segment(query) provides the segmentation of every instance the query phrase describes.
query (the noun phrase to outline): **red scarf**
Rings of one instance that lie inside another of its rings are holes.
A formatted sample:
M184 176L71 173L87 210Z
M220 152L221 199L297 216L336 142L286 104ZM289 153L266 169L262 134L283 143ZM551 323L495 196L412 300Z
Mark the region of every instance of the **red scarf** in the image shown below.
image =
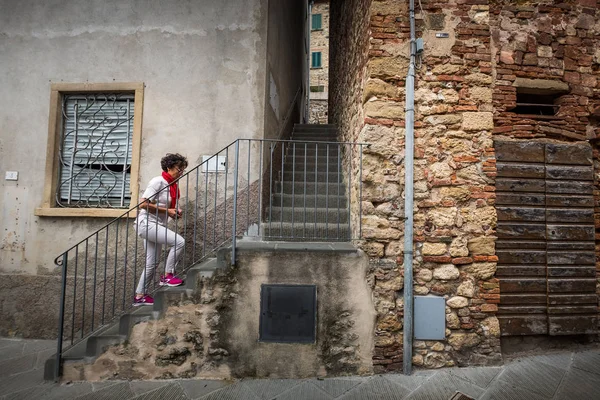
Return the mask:
M178 186L178 184L176 183L174 178L168 173L163 171L162 173L162 177L168 182L169 186L171 204L169 208L175 208L177 199L181 198L180 197L180 192Z

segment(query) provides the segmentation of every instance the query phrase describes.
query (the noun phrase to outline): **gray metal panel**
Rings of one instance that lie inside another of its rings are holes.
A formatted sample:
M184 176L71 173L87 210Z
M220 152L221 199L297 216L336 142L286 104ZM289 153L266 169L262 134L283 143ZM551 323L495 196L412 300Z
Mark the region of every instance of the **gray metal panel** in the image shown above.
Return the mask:
M445 301L443 297L429 296L415 296L414 303L414 338L420 340L441 340L445 339Z

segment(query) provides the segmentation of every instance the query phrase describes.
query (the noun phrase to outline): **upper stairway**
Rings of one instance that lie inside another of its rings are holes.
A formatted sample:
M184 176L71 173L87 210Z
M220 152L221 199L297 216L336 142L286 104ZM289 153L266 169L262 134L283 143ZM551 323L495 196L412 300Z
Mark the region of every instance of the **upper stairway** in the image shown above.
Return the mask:
M266 206L263 239L268 240L299 241L350 241L349 212L346 181L342 159L344 148L337 140L339 130L333 125L296 124L291 135L291 142L287 142L283 151L284 157L278 176L270 190L269 202Z

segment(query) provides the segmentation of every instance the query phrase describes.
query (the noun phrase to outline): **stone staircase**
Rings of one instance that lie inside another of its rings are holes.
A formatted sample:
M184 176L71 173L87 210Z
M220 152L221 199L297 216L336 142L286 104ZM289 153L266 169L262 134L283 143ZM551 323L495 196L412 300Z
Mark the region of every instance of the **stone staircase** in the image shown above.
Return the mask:
M342 147L337 143L337 128L333 125L295 124L291 138L292 142L287 144L282 169L273 187L270 200L266 210L263 239L268 240L299 241L350 241L349 212L342 159Z
M120 344L128 340L134 325L138 323L162 318L169 306L178 304L198 294L200 278L211 277L216 270L230 264L225 259L225 252L219 251L216 258L210 258L193 266L186 272L184 285L177 287L164 287L154 293L154 306L135 307L128 313L121 316L117 322L109 323L97 330L93 334L77 343L62 354L63 363L75 363L79 362L90 363L94 362L96 358L103 354L109 346ZM44 369L44 380L55 380L55 355L46 361Z

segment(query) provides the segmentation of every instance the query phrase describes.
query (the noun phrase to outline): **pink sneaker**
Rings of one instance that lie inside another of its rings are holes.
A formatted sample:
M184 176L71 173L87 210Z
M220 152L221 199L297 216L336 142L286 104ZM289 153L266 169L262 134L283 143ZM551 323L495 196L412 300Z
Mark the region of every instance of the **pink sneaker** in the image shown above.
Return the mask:
M152 306L154 303L154 301L152 297L148 295L145 295L140 298L134 298L133 306L141 306L148 305Z
M183 280L175 276L171 273L167 273L166 275L161 276L161 278L159 284L161 286L168 286L172 287L179 286L183 284Z

